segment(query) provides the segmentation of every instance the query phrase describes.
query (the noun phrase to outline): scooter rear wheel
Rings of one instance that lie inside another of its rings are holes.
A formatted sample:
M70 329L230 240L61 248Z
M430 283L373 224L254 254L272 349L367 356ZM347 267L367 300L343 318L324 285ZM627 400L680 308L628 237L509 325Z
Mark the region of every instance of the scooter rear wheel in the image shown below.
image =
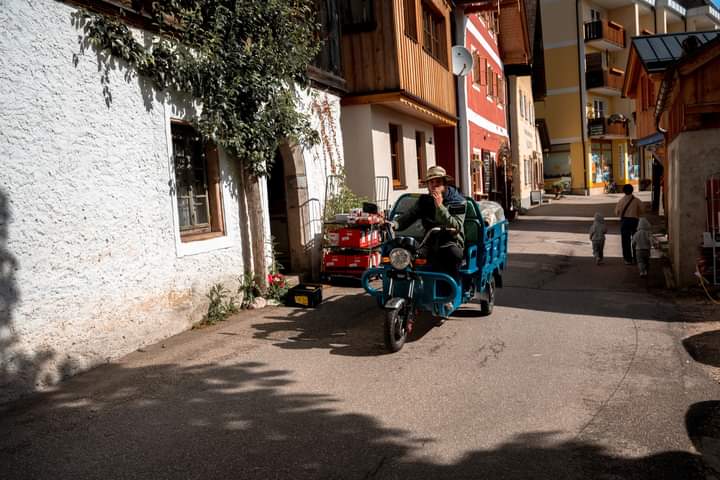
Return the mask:
M487 291L487 300L482 300L480 304L481 308L481 315L487 316L491 314L493 310L495 299L495 291L496 285L494 276L488 283L486 287Z
M384 328L384 334L385 346L389 351L394 353L401 350L408 336L407 319L407 314L403 312L406 310L402 308L398 308L386 311L386 316Z

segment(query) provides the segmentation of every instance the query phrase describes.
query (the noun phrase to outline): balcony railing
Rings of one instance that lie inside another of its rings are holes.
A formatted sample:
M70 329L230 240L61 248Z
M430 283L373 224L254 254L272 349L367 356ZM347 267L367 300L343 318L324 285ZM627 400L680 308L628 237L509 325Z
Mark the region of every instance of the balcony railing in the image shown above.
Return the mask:
M588 119L588 136L592 138L601 137L628 137L628 126L627 122L616 122L610 123L607 117L603 117L599 118Z
M599 20L591 22L585 23L584 27L585 33L585 42L598 41L604 41L614 45L620 48L625 48L625 31L623 27L615 22L604 20Z
M588 90L595 89L607 89L621 91L624 83L624 72L618 69L613 69L607 70L595 70L586 72L586 87Z

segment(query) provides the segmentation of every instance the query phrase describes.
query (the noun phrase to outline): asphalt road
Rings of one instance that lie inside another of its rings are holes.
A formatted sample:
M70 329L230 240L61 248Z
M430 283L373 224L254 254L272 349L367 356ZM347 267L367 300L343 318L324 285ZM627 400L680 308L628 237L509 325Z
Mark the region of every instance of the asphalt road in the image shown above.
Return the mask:
M493 315L479 317L479 305L469 305L439 328L422 321L401 353L385 354L382 344L382 314L368 297L355 288L326 288L326 302L317 310L278 308L243 313L215 327L188 332L66 382L59 390L12 405L0 414L0 478L297 479L425 479L457 478L480 479L705 479L702 452L694 449L695 433L707 420L699 412L720 394L720 389L689 357L680 343L683 327L676 307L661 289L661 273L656 270L647 282L640 280L635 269L621 264L617 223L610 222L606 265L594 266L587 236L587 213L602 207L579 200L537 209L511 225L510 266Z

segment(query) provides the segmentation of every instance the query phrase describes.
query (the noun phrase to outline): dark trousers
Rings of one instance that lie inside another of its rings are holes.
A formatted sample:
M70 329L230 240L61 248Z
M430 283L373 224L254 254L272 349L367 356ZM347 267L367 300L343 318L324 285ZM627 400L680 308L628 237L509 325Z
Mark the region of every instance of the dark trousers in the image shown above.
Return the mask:
M461 266L464 254L464 249L454 243L449 243L440 246L429 253L428 260L431 266L432 270L441 273L445 273L458 281L460 285L460 275L459 271ZM441 295L449 293L449 286L444 282L440 282L438 290Z
M631 244L632 236L636 233L639 221L639 218L633 218L623 217L621 220L621 240L623 257L625 261L634 261L635 257Z

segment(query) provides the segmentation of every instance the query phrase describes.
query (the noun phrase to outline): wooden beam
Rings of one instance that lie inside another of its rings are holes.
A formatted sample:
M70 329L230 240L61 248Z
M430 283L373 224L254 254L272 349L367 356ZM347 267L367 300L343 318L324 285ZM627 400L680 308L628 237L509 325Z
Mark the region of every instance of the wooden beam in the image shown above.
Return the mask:
M377 103L382 103L395 101L399 101L401 94L399 90L394 92L389 92L369 94L353 95L343 97L340 104L344 106L359 105Z
M699 114L716 113L720 113L720 102L706 102L704 103L691 104L685 106L685 114Z
M497 11L498 8L496 2L490 2L485 4L471 5L464 8L464 14L467 15L484 12L491 11Z

